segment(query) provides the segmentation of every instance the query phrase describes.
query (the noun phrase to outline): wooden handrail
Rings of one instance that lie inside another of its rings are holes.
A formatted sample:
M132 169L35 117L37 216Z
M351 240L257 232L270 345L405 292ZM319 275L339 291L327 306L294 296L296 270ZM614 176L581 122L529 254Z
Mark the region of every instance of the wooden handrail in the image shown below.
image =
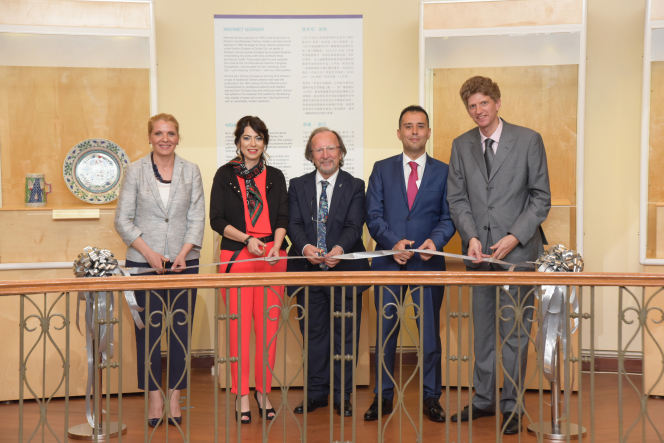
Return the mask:
M664 274L626 273L550 273L528 272L413 272L326 272L302 273L214 274L149 276L28 280L0 281L0 296L8 295L92 291L106 291L189 288L220 288L287 285L285 286L350 286L373 285L553 285L664 287Z

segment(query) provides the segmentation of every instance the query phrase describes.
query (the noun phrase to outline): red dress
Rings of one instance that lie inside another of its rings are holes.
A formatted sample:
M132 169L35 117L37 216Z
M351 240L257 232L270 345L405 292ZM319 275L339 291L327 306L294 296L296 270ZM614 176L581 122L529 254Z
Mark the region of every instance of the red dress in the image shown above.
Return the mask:
M232 392L239 395L249 395L250 357L250 344L251 322L253 317L256 343L254 361L254 378L256 389L260 392L268 394L271 390L272 371L266 371L266 386L263 388L263 337L265 292L263 287L241 288L241 332L242 386L238 393L237 363L231 364ZM251 226L249 211L246 204L246 189L245 180L238 179L243 199L245 199L244 209L245 213L246 233L257 238L272 235L269 217L269 209L266 196L266 170L253 179L263 199L263 209L255 225ZM266 261L258 261L232 264L230 273L286 272L286 261L283 260L272 266ZM279 310L284 293L284 286L272 286L267 289L267 306L270 311L269 317L277 319L281 316ZM273 370L276 356L276 338L272 340L278 329L278 321L268 319L267 324L268 360L269 365ZM230 357L238 357L238 321L232 321L230 331ZM238 298L236 289L230 289L230 297L226 297L226 291L221 289L222 296L232 315L237 313ZM245 246L235 260L242 260L256 258ZM229 261L235 251L221 250L220 257L222 262ZM274 242L266 243L265 255L272 249ZM227 265L220 265L220 273L225 273ZM279 256L286 256L286 250L279 250Z

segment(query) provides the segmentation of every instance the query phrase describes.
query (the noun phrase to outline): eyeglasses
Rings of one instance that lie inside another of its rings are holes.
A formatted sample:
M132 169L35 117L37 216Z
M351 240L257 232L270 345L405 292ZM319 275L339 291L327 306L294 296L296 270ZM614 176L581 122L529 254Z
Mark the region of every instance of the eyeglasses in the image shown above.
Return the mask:
M315 154L319 155L323 153L323 151L327 151L330 155L336 153L337 149L339 149L339 146L337 146L331 145L333 146L321 147L316 149L312 149L311 152Z

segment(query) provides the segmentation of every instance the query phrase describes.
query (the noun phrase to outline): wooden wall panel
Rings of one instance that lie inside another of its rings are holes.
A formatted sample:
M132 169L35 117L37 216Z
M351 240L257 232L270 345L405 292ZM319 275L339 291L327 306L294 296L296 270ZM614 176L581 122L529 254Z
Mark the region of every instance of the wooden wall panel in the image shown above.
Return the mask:
M664 165L664 61L651 62L651 83L649 161L648 184L648 221L647 258L654 258L661 255L657 253L657 231L662 229L660 225L664 226L664 220L657 217L658 210L655 206L664 203L664 176L662 172Z
M3 357L0 361L0 378L3 382L0 386L0 401L15 400L19 399L19 340L20 296L15 296L0 297L0 335L3 341ZM76 328L76 302L77 294L71 293L69 313L71 323L70 330L70 396L84 396L87 379L87 368L86 341ZM137 392L136 350L133 321L126 303L122 296L123 310L123 393ZM64 384L56 391L62 375L62 363L55 347L49 342L46 348L45 384L47 395L55 392L55 397L64 397ZM33 390L41 395L43 383L42 378L44 367L43 341L40 341L27 362L28 380ZM51 320L51 336L64 355L65 351L65 330L57 331L53 328L63 325L60 319L55 318ZM32 278L58 278L71 277L71 270L43 270L32 272ZM26 332L24 351L26 356L35 343L41 328L34 332ZM0 279L26 279L26 271L0 271ZM66 303L64 296L56 305L52 312L64 315L66 311ZM43 312L44 306L44 295L29 296ZM117 392L117 369L111 370L112 392ZM26 315L37 314L37 309L26 300ZM116 352L113 361L118 363L118 335L116 330L114 340ZM82 304L80 325L85 334L84 306ZM47 299L49 306L60 294L48 294ZM33 319L29 322L30 327L38 326L37 320ZM24 395L26 399L33 398L27 388ZM116 293L115 300L116 310L119 301Z
M655 207L655 214L651 215L649 210L648 228L653 221L654 228L651 232L649 229L649 233L648 244L652 241L655 245L654 258L664 258L664 203L658 203L654 205ZM650 210L651 205L649 203L648 207Z
M22 205L24 201L24 178L26 173L45 173L47 182L53 183L53 193L47 196L47 207L84 204L67 189L62 174L62 169L65 156L80 141L90 138L104 138L112 140L124 149L133 162L151 150L147 141L146 122L150 116L149 93L149 71L145 69L32 67L0 66L0 154L2 158L2 175L3 205Z
M459 95L459 91L464 81L475 75L481 75L492 78L501 87L502 103L499 114L505 121L530 128L541 134L546 148L552 194L552 199L567 199L571 205L576 205L576 155L577 105L577 65L572 65L548 66L434 69L433 114L434 147L434 157L448 163L454 138L476 126L467 113Z
M553 203L565 206L576 206L576 144L577 108L577 65L559 65L552 66L434 69L433 92L433 150L435 158L449 164L453 139L476 126L468 115L459 95L459 91L464 81L475 75L483 75L491 78L498 83L501 89L502 103L500 115L505 121L531 128L541 134L546 148ZM572 212L566 219L558 210L552 209L549 219L543 225L546 233L553 232L550 242L570 240L566 245L575 245L575 217ZM446 249L450 252L461 253L461 243L457 233ZM559 235L561 224L569 224L570 230L568 235Z
M130 28L149 29L151 24L150 13L150 5L146 3L135 3L127 2L121 3L97 1L89 2L58 0L0 0L0 23L14 25L59 26L75 27L118 28Z
M576 244L576 208L570 206L566 200L558 200L552 203L552 207L546 220L542 225L544 231L549 245L562 244L573 249ZM557 202L562 202L564 204L556 205Z
M513 0L509 1L465 3L448 3L424 4L424 30L501 27L571 24L578 24L582 23L583 0Z
M102 210L99 219L81 220L52 220L52 210L34 210L32 211L0 211L0 232L11 233L11 235L0 235L0 263L12 263L61 262L74 261L87 245L110 249L120 261L125 259L126 246L116 232L114 228L114 220L115 210Z

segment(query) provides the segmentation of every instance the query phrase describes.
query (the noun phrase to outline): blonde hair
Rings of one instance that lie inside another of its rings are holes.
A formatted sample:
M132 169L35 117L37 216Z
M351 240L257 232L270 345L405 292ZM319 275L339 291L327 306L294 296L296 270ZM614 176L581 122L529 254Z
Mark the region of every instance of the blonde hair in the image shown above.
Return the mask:
M174 124L178 137L180 136L179 131L179 124L177 120L173 115L165 113L161 113L151 117L148 121L148 137L152 134L154 123L158 121L172 122Z

